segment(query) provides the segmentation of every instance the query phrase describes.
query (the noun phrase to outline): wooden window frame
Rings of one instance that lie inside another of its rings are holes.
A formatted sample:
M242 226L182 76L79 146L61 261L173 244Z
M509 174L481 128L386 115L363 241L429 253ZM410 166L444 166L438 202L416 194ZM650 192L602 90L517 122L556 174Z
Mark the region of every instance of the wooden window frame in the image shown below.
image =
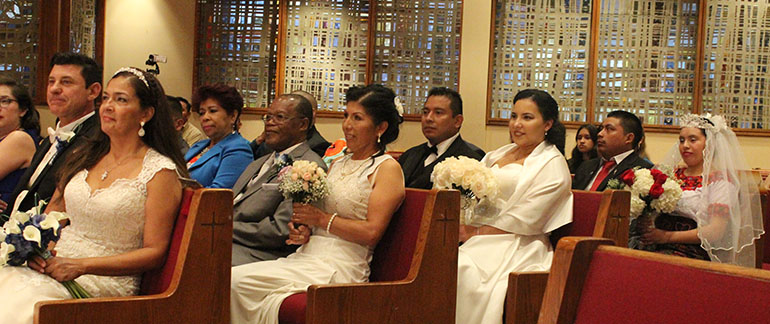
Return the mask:
M599 55L599 27L601 0L592 0L591 5L591 30L589 46L588 68L586 89L587 93L586 102L586 123L594 123L595 115L596 77L598 68L597 59ZM700 114L703 110L702 104L703 98L703 72L705 39L704 35L706 30L706 14L707 0L698 0L698 37L696 41L696 65L694 81L693 106L691 113ZM502 0L492 0L491 9L488 76L485 124L492 126L508 126L508 119L498 118L491 118L492 106L492 76L494 65L494 49L495 31L496 2ZM644 125L645 131L656 133L679 133L680 126L664 125ZM770 129L732 128L737 135L767 137L770 133ZM577 130L584 122L562 122L568 128Z
M48 76L50 72L50 60L55 53L70 51L69 34L70 36L70 12L71 0L55 1L40 0L40 38L38 44L38 53L35 90L35 98L32 99L36 105L47 105L46 98L46 92ZM105 3L105 0L96 0L96 10L95 55L94 60L103 68L104 50Z
M283 85L285 82L285 48L284 44L287 32L287 27L286 22L288 18L288 1L280 1L279 6L279 22L277 39L276 68L276 96L283 94ZM374 56L375 44L377 5L377 0L369 0L369 13L368 28L367 57L370 58ZM200 40L196 32L194 42L195 54L194 61L192 85L193 91L199 87L198 76L198 49L200 45ZM338 111L318 110L315 117L333 118L342 119L345 113ZM260 115L265 114L267 107L244 107L242 114L251 115ZM367 59L366 68L365 84L371 83L374 71L374 63L372 59ZM201 13L200 4L196 1L195 12L195 25L197 29L200 24L200 19ZM421 121L421 114L405 114L403 117L405 121ZM460 76L462 51L458 56L457 70L458 82L458 89L460 85ZM466 0L462 0L459 10L462 18L462 14ZM462 41L462 35L459 36L460 44Z

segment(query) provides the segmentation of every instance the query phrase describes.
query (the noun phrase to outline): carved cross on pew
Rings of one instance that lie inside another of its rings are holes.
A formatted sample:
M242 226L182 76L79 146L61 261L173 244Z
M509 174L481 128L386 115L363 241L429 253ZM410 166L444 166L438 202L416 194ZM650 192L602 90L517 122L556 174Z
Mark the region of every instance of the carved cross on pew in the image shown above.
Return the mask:
M211 221L208 223L203 223L199 225L203 226L207 226L211 227L211 234L210 239L211 243L210 252L212 255L214 250L215 234L215 227L218 226L224 226L227 224L223 223L216 222L217 216L216 214L217 210L213 210L211 214Z

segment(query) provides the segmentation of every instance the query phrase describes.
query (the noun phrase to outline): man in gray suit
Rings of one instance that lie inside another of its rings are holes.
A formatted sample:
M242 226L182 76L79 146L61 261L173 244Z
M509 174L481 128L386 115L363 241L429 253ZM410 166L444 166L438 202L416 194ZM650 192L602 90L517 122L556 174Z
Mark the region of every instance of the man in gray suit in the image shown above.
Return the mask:
M286 256L295 251L298 246L286 245L289 230L288 223L292 214L292 200L284 198L278 188L279 181L277 176L280 169L296 160L314 161L325 170L325 166L318 154L311 150L306 141L308 131L313 127L313 116L311 104L302 96L291 94L284 94L275 99L263 117L265 125L265 143L276 153L263 156L250 164L241 175L233 187L234 195L232 266L260 261L271 260Z

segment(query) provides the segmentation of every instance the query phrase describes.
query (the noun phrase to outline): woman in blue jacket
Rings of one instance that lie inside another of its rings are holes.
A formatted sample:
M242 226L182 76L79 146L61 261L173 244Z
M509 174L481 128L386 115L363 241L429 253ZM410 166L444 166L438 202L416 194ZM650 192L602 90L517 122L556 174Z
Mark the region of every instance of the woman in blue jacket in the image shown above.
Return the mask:
M207 188L232 188L238 178L252 160L253 156L248 141L241 136L238 131L239 119L243 105L243 99L239 92L233 87L222 84L200 86L193 97L193 107L199 113L202 130L209 138L196 142L188 151L185 157L191 177Z

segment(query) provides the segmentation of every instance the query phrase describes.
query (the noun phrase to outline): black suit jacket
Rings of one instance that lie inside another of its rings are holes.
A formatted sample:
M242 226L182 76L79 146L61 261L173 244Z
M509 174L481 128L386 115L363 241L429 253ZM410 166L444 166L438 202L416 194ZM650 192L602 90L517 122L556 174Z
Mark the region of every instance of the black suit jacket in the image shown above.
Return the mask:
M315 126L313 126L308 133L308 138L306 142L313 152L317 154L321 157L325 156L325 152L330 145L330 144L317 130ZM263 156L274 152L273 149L269 148L265 143L257 144L256 139L250 142L250 146L254 155L254 160L256 160Z
M424 189L431 189L433 184L430 180L431 174L435 165L443 161L448 157L465 156L478 160L484 157L484 151L472 144L465 141L459 135L445 152L433 162L427 166L424 166L424 161L428 154L428 147L427 142L411 148L406 151L399 157L398 161L401 165L404 175L406 187Z
M8 202L8 212L13 207L20 192L24 190L29 190L28 194L24 197L19 207L19 211L26 211L35 206L35 192L40 200L49 201L56 189L58 170L65 165L67 158L73 150L73 149L86 143L85 137L93 138L100 129L99 116L96 112L94 115L84 121L77 129L76 135L72 138L63 151L56 155L52 161L43 170L32 185L28 185L29 180L52 145L46 136L44 137L37 149L30 166L22 176Z
M628 156L610 172L597 188L597 191L601 191L605 190L609 180L617 178L624 172L635 167L652 168L653 164L642 158L635 152ZM600 170L600 166L602 162L600 157L599 157L583 162L575 173L572 184L572 189L584 190L593 178L596 173Z

